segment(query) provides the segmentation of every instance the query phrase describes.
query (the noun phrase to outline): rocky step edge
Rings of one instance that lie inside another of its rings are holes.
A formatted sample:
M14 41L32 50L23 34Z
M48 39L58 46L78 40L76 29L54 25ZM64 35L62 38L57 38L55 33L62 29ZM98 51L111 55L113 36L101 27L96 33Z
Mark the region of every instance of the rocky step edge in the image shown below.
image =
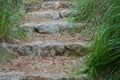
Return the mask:
M58 19L67 17L74 11L67 9L63 10L58 10L60 11L54 10L41 11L31 12L27 13L25 16L26 19L32 19L30 20L35 19L37 18L38 19L44 18L49 19Z
M30 74L25 74L24 72L16 71L17 72L13 71L11 72L0 72L0 80L66 80L73 79L73 76L72 79L69 75L65 74L63 74L59 73L61 74L57 73L44 73ZM86 80L87 79L87 75L85 74L78 76L74 76L76 77L80 80Z
M25 6L27 12L35 11L43 9L49 10L47 9L66 9L70 8L71 4L72 6L73 1L67 1L69 0L65 1L66 0L59 1L61 0L57 1L52 1L54 0L50 1L36 1L29 3L27 3L26 1Z
M74 42L64 43L52 41L45 41L43 42L38 41L34 42L28 43L16 45L14 44L15 45L9 44L4 44L3 47L7 48L19 54L20 55L24 56L27 55L36 56L40 56L45 57L43 56L47 57L60 56L84 56L90 49L90 44L89 44L85 42Z
M71 23L70 23L66 21L58 21L53 20L53 21L39 22L40 23L37 22L25 23L21 25L20 24L21 29L22 27L25 32L30 32L30 33L34 32L43 33L47 33L51 34L49 33L53 34L65 32L68 32L69 29L73 29L73 28L78 30L79 28L79 30L83 28L82 27L85 25L82 23L73 23L75 24Z

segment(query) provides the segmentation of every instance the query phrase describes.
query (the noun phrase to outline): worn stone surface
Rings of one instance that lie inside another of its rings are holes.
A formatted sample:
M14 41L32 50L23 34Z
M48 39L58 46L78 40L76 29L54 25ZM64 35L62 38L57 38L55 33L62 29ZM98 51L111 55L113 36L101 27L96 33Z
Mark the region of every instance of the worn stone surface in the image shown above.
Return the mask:
M35 41L37 42L28 43L17 46L11 49L16 52L17 52L21 55L25 55L40 56L56 56L60 55L61 56L65 55L66 56L77 55L81 56L85 55L85 52L89 51L88 48L89 47L88 44L82 42L81 44L81 42L71 43L63 43L51 41L52 42L48 41L50 42L43 42ZM9 45L7 46L8 45L5 45L9 48L11 46Z
M34 28L38 30L38 32L43 33L58 33L62 32L66 30L68 26L68 23L64 21L49 21L51 22L47 22L39 23L35 25L34 24Z
M35 31L34 28L35 23L28 23L20 25L21 29L22 27L24 31L27 32L31 33Z
M32 20L33 18L37 19L35 18L39 19L37 18L41 19L39 18L49 19L47 18L52 19L58 19L66 17L68 17L72 11L73 10L66 9L64 10L58 10L60 11L52 10L43 11L41 12L42 11L31 12L27 13L26 16L27 19L31 19Z
M62 17L67 17L71 14L72 10L64 9L66 10L60 10L59 13L60 13Z
M36 74L31 74L26 76L28 77L25 77L25 80L69 80L70 79L71 80L76 78L80 80L86 80L87 79L87 75L85 74L84 74L77 76L72 77L71 75L71 78L68 74L54 73L40 73Z
M60 74L56 73L37 73L39 74L34 74L26 75L28 76L24 79L27 80L66 80L70 77L66 74L62 74L58 73Z
M51 34L59 33L63 32L68 31L69 27L70 29L70 24L66 21L47 21L47 22L33 23L26 23L20 26L24 28L23 29L27 32L34 32L35 31L41 33L53 33ZM73 25L73 26L76 25L80 27L84 24L80 23L76 23L74 24Z
M16 71L18 72L11 71L13 72L0 72L0 80L23 80L24 76L25 73L23 72Z
M65 8L69 8L72 3L73 2L67 1L49 1L42 3L41 7L45 9L51 9L52 7L52 9Z
M64 21L48 21L48 22L34 23L28 23L21 25L25 30L25 31L29 32L33 32L35 30L40 33L60 33L61 31L65 31L67 29L68 23ZM26 29L27 29L27 30L26 31Z
M12 71L10 72L0 72L0 80L65 80L72 79L76 78L80 80L86 80L87 79L87 75L85 74L84 74L77 76L73 76L75 77L71 76L71 78L68 74L56 73L40 73L26 74L23 72L16 71Z
M49 10L47 11L39 12L41 11L35 12L27 13L27 18L49 18L56 19L60 18L60 16L58 12L58 11Z

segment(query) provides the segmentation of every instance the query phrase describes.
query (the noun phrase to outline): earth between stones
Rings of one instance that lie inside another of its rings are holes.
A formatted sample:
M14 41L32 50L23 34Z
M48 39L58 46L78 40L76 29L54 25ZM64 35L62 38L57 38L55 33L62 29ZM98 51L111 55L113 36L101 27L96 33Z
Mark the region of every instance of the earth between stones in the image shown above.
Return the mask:
M28 74L37 73L64 73L62 74L66 73L70 73L69 72L72 67L72 65L77 63L78 65L82 59L83 58L68 57L57 56L55 57L38 57L24 56L26 57L21 56L17 58L12 60L9 62L0 64L0 72L13 71L22 71Z

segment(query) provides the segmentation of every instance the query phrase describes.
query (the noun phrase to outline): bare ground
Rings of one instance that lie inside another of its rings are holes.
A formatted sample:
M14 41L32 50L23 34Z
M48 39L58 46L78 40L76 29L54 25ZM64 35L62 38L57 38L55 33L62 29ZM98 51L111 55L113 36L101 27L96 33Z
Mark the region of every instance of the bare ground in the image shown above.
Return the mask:
M17 58L12 60L9 62L0 64L0 70L1 72L5 71L3 72L10 71L23 71L28 74L37 73L69 73L70 69L72 66L72 65L77 63L78 65L82 59L83 58L69 57L58 56L54 57L36 57L24 56L26 57L21 56Z

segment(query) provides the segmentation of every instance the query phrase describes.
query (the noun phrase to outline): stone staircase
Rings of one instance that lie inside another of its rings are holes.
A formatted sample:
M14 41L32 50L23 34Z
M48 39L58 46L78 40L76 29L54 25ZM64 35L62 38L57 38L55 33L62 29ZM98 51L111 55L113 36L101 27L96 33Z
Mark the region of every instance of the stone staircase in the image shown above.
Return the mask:
M68 23L67 19L70 14L72 11L71 9L70 11L70 6L73 2L74 1L66 0L45 0L41 1L38 1L32 4L30 8L27 8L28 11L30 11L26 13L22 21L21 22L20 27L22 27L26 33L33 35L31 40L27 42L18 42L15 44L4 44L3 46L8 48L12 50L22 56L32 56L45 57L49 57L53 58L56 56L65 56L67 57L76 55L82 57L86 54L85 53L89 51L89 49L88 49L90 46L87 41L87 39L85 39L78 34L76 33L69 33L68 30L70 27L71 26L70 23ZM0 80L66 80L70 78L69 75L70 74L56 73L52 72L52 73L41 72L30 74L28 74L23 71L18 71L10 70L10 72L0 72ZM75 26L73 27L79 28L85 24L79 23L75 23L71 25ZM87 76L83 74L84 75L79 76L79 80L85 80ZM46 37L49 37L49 36L51 37L46 39ZM74 39L69 39L69 37ZM79 37L75 37L79 35Z

